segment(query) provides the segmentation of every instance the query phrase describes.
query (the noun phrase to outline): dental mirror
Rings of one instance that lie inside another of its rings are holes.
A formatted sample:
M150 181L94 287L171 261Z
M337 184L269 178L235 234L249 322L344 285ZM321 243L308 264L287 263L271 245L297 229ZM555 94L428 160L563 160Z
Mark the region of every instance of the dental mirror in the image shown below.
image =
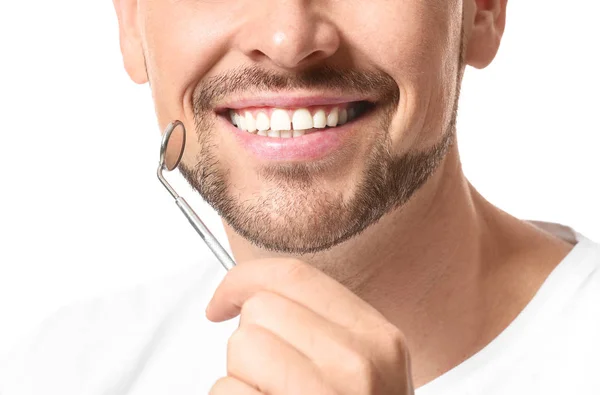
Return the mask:
M161 145L160 158L161 167L169 171L174 170L178 165L182 157L184 151L186 139L185 129L183 125L180 121L174 121L173 123L169 124L164 133Z
M212 234L182 196L181 198L164 177L163 170L171 171L177 168L181 160L185 148L186 136L186 131L182 122L178 121L174 121L168 125L163 135L160 150L160 157L157 175L160 181L174 198L177 205L188 220L226 270L229 270L235 266L235 262L233 260Z

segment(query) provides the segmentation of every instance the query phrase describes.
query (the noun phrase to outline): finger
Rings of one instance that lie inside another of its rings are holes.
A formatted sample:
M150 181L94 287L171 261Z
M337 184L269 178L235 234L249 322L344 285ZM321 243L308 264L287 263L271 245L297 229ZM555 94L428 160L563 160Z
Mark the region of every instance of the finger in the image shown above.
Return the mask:
M209 395L262 395L262 393L242 381L230 376L226 376L218 380L213 386L209 392Z
M217 322L226 320L237 316L245 301L258 292L263 290L279 294L288 298L345 327L358 329L362 326L372 326L373 321L377 323L386 321L380 313L342 285L315 268L297 260L273 259L245 262L230 270L216 291L207 309L206 314L209 320Z
M239 328L231 337L228 344L227 363L228 376L232 376L265 393L275 395L297 395L314 394L331 395L335 394L325 382L316 367L309 359L283 340L265 329L249 325Z
M373 356L378 352L385 355L390 350L377 350L377 342L372 342L368 339L360 340L358 336L337 324L330 321L301 305L282 296L272 293L263 291L258 293L247 301L244 305L241 312L240 327L251 326L264 328L285 341L304 355L322 372L328 372L323 378L340 394L367 394L373 381L379 373L373 364L369 364L369 358Z

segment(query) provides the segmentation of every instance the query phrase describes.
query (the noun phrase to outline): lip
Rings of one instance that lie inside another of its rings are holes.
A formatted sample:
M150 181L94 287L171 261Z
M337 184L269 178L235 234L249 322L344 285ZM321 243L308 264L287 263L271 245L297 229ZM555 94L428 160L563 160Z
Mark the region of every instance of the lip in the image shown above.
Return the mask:
M333 128L329 128L309 133L297 138L276 138L260 136L238 129L222 116L218 116L227 132L231 132L241 147L259 160L264 161L289 162L314 161L322 158L331 154L345 145L352 136L355 125L362 117L355 120L344 125Z
M309 95L296 94L292 95L275 94L255 95L247 98L241 97L222 103L215 107L215 112L219 113L231 109L237 110L245 108L256 107L291 108L302 108L306 107L334 105L353 102L365 101L374 103L376 99L362 95L338 95L316 94L313 92Z

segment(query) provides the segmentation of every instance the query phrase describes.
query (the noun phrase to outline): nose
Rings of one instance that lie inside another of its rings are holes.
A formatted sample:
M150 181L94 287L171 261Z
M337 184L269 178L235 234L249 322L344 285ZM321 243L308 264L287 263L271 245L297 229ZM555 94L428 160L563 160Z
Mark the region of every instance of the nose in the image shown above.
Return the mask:
M324 11L319 12L316 2L308 0L262 0L252 2L254 10L251 18L247 18L243 28L239 31L238 42L239 49L247 56L257 63L269 63L283 69L290 70L302 69L323 61L338 51L340 44L340 37L338 29L326 16Z

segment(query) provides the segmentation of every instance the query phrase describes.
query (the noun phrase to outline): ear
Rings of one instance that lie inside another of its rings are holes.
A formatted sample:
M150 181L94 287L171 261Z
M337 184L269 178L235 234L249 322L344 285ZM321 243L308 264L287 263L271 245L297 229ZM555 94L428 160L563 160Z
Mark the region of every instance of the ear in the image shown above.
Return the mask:
M137 17L137 0L112 0L117 14L119 25L120 46L125 68L128 74L133 81L139 84L143 84L148 82L148 78L145 61L140 29Z
M495 57L498 51L503 33L505 28L507 0L468 0L474 2L475 8L472 14L472 20L464 22L471 24L465 58L466 63L476 68L483 68L489 65Z

